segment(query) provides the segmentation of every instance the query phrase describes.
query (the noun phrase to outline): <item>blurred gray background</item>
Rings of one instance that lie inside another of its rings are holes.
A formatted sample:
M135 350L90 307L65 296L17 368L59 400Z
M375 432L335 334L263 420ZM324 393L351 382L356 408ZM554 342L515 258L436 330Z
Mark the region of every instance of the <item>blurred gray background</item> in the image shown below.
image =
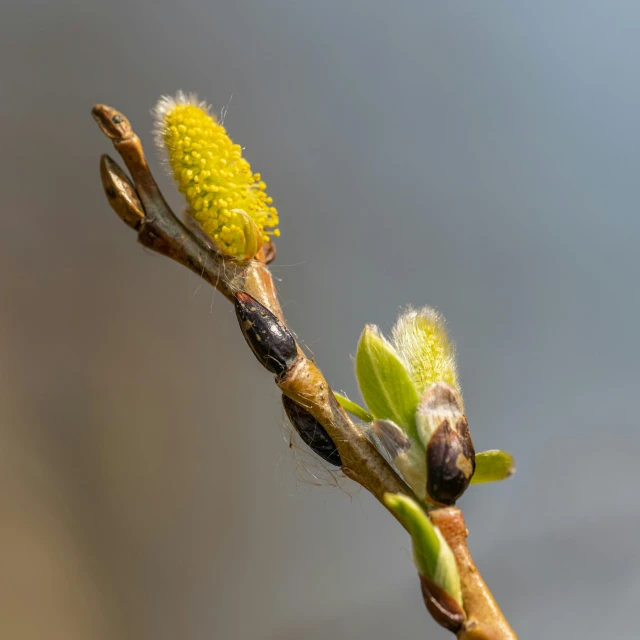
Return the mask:
M457 347L469 421L477 450L499 447L515 453L519 473L503 485L473 487L462 500L476 561L520 638L638 638L633 620L640 594L637 397L640 390L637 181L640 170L640 5L630 1L448 2L136 0L3 1L0 23L1 134L0 169L0 637L7 638L331 640L451 637L432 622L422 604L406 535L372 498L346 481L343 490L298 481L303 451L291 450L276 388L245 347L230 305L182 267L143 250L106 204L99 182L98 156L114 152L89 115L91 104L104 101L126 112L140 134L170 202L180 209L182 201L154 157L149 110L160 94L189 89L227 111L226 126L264 177L283 219L275 269L287 317L335 387L359 398L350 358L365 322L390 327L403 305L436 305L446 316Z

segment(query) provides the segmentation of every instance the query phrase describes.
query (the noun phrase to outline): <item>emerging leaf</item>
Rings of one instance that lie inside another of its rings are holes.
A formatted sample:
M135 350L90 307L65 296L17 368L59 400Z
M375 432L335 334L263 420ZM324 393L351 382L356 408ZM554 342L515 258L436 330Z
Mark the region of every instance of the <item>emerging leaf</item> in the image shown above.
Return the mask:
M422 508L411 498L398 494L386 493L383 498L386 506L391 510L412 537L414 561L419 574L430 579L443 589L461 605L462 601L460 580L453 552L439 530L433 524Z
M452 550L442 535L438 527L433 526L440 543L440 550L433 578L433 581L440 586L456 600L461 605L463 605L460 579L454 554Z
M511 476L515 473L515 462L513 456L506 452L499 450L489 450L475 454L476 466L475 473L471 480L471 484L478 484L499 481L503 480Z
M344 396L334 391L334 395L340 404L344 409L364 422L369 423L373 421L374 417L367 411L356 403L350 400Z
M367 324L360 339L356 355L356 374L362 395L369 409L375 418L391 420L401 427L412 438L416 438L415 423L415 413L419 399L419 394L404 364L392 346L385 340L376 327Z

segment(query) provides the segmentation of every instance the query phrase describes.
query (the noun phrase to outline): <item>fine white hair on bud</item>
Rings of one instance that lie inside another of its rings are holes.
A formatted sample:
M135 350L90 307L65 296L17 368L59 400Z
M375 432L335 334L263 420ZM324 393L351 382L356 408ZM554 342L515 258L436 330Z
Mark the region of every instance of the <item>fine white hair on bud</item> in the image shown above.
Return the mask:
M392 331L392 342L405 361L416 386L421 393L434 382L443 381L460 391L456 367L454 346L449 339L444 318L437 310L431 307L423 307L417 310L410 308L400 315Z
M446 420L455 425L464 415L461 396L457 390L445 382L438 382L429 386L421 397L416 414L416 423L418 435L426 448L434 432Z
M279 236L278 213L266 191L266 184L260 174L253 171L240 146L232 141L222 123L214 116L206 102L199 100L196 94L179 91L175 96L162 96L153 110L155 139L163 157L188 205L188 213L198 224L220 254L233 259L249 261L270 238Z
M175 95L164 95L160 97L151 111L153 118L153 132L155 143L162 152L166 154L165 140L167 115L173 111L179 105L190 105L201 109L207 113L211 113L212 107L205 101L200 100L198 96L195 92L185 92L179 89Z

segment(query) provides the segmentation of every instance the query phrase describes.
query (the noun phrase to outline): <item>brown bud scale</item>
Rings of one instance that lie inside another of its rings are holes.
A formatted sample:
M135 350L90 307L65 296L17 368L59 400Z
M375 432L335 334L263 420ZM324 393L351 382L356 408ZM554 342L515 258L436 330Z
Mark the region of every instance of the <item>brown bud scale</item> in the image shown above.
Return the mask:
M427 448L427 492L429 496L439 503L452 506L467 488L475 470L475 452L468 428L466 417L462 415L457 421L453 428L449 419L444 419L430 438Z
M277 375L282 374L293 362L297 356L297 349L294 337L283 322L269 310L248 294L243 292L238 292L235 296L235 309L241 330L249 346L260 363L271 372Z
M423 599L429 612L437 623L456 634L461 629L466 617L463 609L453 597L443 589L427 577L419 575Z
M287 416L305 444L323 459L331 464L339 467L342 466L342 461L339 453L332 439L322 425L309 413L297 403L285 395L282 395L282 402Z

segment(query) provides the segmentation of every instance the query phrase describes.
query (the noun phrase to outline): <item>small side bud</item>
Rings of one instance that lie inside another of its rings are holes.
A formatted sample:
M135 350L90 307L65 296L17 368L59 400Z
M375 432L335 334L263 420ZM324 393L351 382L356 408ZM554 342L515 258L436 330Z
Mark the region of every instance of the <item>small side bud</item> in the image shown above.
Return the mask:
M467 488L475 471L475 452L469 431L467 421L462 409L462 400L458 391L445 382L439 382L431 385L426 391L421 399L416 416L418 435L426 447L427 485L427 494L436 502L447 505L453 505Z
M93 107L91 112L92 116L104 134L112 140L117 141L125 140L131 138L135 135L128 119L121 113L108 105L98 104Z
M241 330L249 346L260 363L268 370L277 375L282 374L293 362L297 356L297 347L293 336L286 326L269 310L248 294L243 292L238 292L235 296L235 309Z
M107 197L109 204L123 221L134 230L139 230L145 218L145 212L134 186L123 170L108 155L102 155L100 162L100 171L103 188Z
M297 403L284 394L282 397L282 404L289 420L305 444L319 456L327 462L338 467L342 466L341 458L337 448L329 435L322 425L308 412Z

